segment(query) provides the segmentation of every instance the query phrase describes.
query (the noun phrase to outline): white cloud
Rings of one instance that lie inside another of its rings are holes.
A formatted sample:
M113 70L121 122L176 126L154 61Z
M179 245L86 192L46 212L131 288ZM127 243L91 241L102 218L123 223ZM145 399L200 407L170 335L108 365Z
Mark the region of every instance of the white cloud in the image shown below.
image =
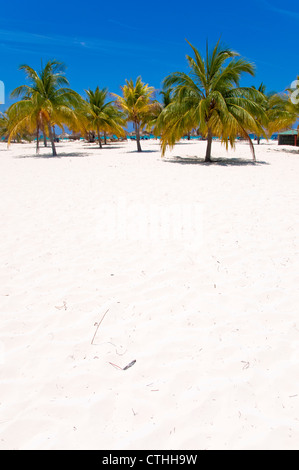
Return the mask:
M49 36L36 34L27 32L15 31L11 31L0 29L0 43L1 47L22 51L26 50L28 52L38 52L40 55L40 47L49 47L70 48L83 47L94 52L114 54L115 52L129 54L158 52L159 48L159 45L155 48L151 46L147 46L140 43L119 41L115 41L99 38L81 38L77 37L56 35L57 36Z
M260 2L270 10L278 13L284 15L291 17L296 20L297 19L299 18L299 13L297 1L295 6L295 4L294 2L293 10L285 9L272 4L269 1L265 0L259 0L259 2Z

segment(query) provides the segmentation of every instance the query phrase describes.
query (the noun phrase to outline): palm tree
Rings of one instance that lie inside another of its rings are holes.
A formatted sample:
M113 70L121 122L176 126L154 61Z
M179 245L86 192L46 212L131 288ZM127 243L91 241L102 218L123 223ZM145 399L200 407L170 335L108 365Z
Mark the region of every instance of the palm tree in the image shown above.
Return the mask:
M287 89L286 92L282 93L273 94L269 99L268 107L267 112L269 124L268 125L268 130L270 135L276 132L283 130L288 129L297 121L299 113L299 104L298 104L292 100L293 89Z
M260 144L261 136L271 137L272 134L281 130L289 128L297 119L299 112L298 105L297 107L292 103L291 98L292 90L288 89L286 93L276 93L274 92L266 93L266 86L262 83L258 89L261 95L258 102L263 109L264 114L256 117L263 131L256 135L258 144Z
M210 163L213 136L218 136L227 147L229 143L233 147L238 136L243 136L248 140L255 160L254 148L249 135L249 131L261 132L261 125L256 121L255 116L262 115L263 111L257 100L261 95L258 91L251 88L238 87L242 73L254 74L254 66L244 59L238 58L239 54L230 49L221 47L219 40L211 54L207 44L206 58L202 57L197 49L187 41L194 53L195 58L187 56L190 73L175 72L164 79L163 85L165 89L173 88L172 96L173 100L163 111L158 119L155 131L157 134L161 133L161 139L162 157L165 153L167 146L173 147L181 137L195 128L199 128L200 132L207 138L207 145L205 161Z
M162 107L163 109L167 107L172 101L172 88L168 88L160 91L160 95L162 95Z
M81 119L85 124L86 130L90 132L96 131L100 148L102 148L101 135L102 130L105 134L110 132L120 136L124 136L124 131L122 125L124 125L124 115L114 106L113 102L106 102L108 95L108 89L106 88L100 89L98 86L95 91L89 90L91 89L86 90L87 98L84 102L81 109Z
M262 115L256 116L257 121L258 119L262 130L260 133L256 134L256 138L258 145L260 145L261 137L265 136L266 138L267 136L265 129L267 128L268 123L268 119L267 112L269 108L269 104L270 96L272 96L272 94L267 94L266 91L266 87L264 83L261 83L257 90L260 94L260 97L257 98L259 105L263 108L264 112ZM256 90L256 86L252 86L253 89Z
M10 128L11 124L9 116L7 112L3 113L0 112L0 139L4 138L5 142L6 140L7 142L10 131ZM25 129L24 129L16 134L15 133L14 140L17 142L22 142L20 141L25 140L31 143L34 139L34 134L29 132Z
M36 131L37 137L37 152L39 147L39 140L40 130L46 130L49 136L51 143L53 156L57 155L52 127L56 124L63 129L63 124L70 125L77 121L75 110L82 98L74 91L68 88L69 83L65 75L65 65L58 61L52 60L47 63L39 72L27 65L22 65L19 69L24 71L29 82L29 85L23 85L15 89L10 96L13 98L21 98L21 100L15 103L9 108L8 113L10 120L9 142L19 132L25 129L32 133Z
M266 87L263 83L259 86L258 90L261 94L258 102L263 109L264 114L256 117L262 129L261 133L257 134L257 141L260 145L260 140L263 135L269 138L272 134L291 127L297 120L299 113L299 108L298 104L292 102L292 97L293 89L287 89L285 93L266 92Z
M4 137L5 138L7 137L9 132L8 128L9 124L9 119L7 115L8 114L2 113L0 111L0 139Z
M161 102L155 101L155 106L154 106L150 117L147 123L147 129L153 131L153 129L155 129L158 119L163 110L172 102L172 90L171 88L164 90L162 90L158 93L160 94L162 98ZM156 138L158 137L156 134Z
M130 80L126 80L126 84L122 87L123 96L113 94L117 99L117 104L119 107L126 115L128 122L132 122L136 133L137 149L138 153L142 151L140 143L140 131L155 117L159 104L153 98L154 92L154 88L148 85L143 83L141 77L138 77L135 84L132 79Z

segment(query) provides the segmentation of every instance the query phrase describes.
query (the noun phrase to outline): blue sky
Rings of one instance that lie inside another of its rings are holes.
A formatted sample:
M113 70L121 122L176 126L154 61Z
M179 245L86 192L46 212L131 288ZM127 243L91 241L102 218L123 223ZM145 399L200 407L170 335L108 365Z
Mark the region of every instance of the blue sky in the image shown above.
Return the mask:
M0 105L0 111L4 111L10 102L9 95L12 90L24 82L23 72L18 71L19 65L25 63L39 70L41 62L54 58L65 62L71 87L83 95L86 88L108 87L110 91L118 93L125 80L141 75L144 82L159 89L165 76L176 70L187 71L185 55L191 53L185 37L204 53L207 38L211 46L221 37L224 44L237 51L257 66L255 78L244 77L242 85L258 85L265 82L268 91L283 91L299 74L297 37L299 14L298 0L291 0L284 3L277 0L251 0L244 2L233 0L227 2L215 0L211 1L166 2L154 0L147 2L128 2L92 0L85 2L64 0L44 3L36 0L27 1L13 0L1 4L0 41L1 64L0 79L5 83L6 95L6 105Z

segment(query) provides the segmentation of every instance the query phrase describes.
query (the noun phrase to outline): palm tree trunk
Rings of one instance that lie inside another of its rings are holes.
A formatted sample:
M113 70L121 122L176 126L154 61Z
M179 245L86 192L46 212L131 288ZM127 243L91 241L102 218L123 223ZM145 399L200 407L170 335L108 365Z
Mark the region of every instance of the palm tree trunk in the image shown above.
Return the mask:
M45 127L43 125L43 133L44 143L44 147L47 147L47 139L45 131Z
M252 153L254 163L255 161L256 163L256 158L254 145L249 135L243 127L242 130L244 137L248 140L250 148Z
M105 130L104 133L104 144L107 145L107 135Z
M249 135L247 133L248 138L247 136L248 139L252 154L253 157L253 161L256 162L256 158L254 146L252 141Z
M138 152L142 152L142 150L140 142L140 127L138 123L135 123L136 138L137 144L137 150Z
M36 154L39 154L39 125L37 125L37 139L36 150Z
M99 127L97 127L97 134L99 143L99 147L102 148L102 144L100 134Z
M88 131L87 136L88 142L90 143L94 143L95 141L95 135L93 131Z
M51 142L52 148L52 152L53 156L57 156L56 148L55 145L54 138L52 130L51 125L49 122L48 125L49 137Z
M211 129L208 129L208 140L207 147L206 151L205 162L211 162L211 153L212 143L213 137Z

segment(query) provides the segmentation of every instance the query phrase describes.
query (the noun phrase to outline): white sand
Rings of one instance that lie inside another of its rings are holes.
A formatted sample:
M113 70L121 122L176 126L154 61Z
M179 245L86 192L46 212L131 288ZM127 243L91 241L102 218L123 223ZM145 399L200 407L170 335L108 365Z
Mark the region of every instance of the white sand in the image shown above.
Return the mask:
M0 143L0 208L1 230L0 261L0 449L299 449L299 289L299 150L265 143L256 148L259 165L246 164L251 158L248 146L240 142L236 151L227 153L218 142L213 145L213 156L228 158L227 164L209 165L162 161L157 141L142 143L147 152L136 154L135 143L118 143L101 150L83 143L58 144L59 158L48 158L50 150L42 149L40 157L35 157L33 145L12 145L9 151ZM109 240L104 235L111 222L108 214L119 216L120 208L140 203L146 212L150 205L168 207L174 204L203 208L203 237L193 240L166 237L161 243L146 236L139 242L119 231ZM166 156L204 156L205 143L184 142ZM115 368L110 362L122 368L134 360L135 364L125 371ZM107 309L107 313L91 345L97 326Z

